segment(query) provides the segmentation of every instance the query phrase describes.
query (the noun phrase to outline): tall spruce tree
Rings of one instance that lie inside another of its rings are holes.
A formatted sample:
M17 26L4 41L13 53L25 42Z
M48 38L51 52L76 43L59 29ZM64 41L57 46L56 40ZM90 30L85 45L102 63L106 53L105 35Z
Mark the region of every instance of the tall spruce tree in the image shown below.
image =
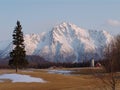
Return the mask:
M28 63L27 59L26 58L26 54L25 47L23 43L24 43L24 39L23 35L22 28L19 21L17 21L17 26L16 26L14 31L13 32L13 36L12 34L13 38L13 44L14 48L10 53L11 60L10 58L9 63L9 65L15 67L16 69L16 74L18 70L18 68L24 68Z

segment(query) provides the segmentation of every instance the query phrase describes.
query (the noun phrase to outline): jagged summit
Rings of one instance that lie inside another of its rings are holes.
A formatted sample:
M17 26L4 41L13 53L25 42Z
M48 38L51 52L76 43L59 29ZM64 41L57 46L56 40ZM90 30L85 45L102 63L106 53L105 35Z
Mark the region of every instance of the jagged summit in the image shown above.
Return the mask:
M83 29L74 24L64 22L59 25L54 26L53 29L48 32L39 34L28 34L24 36L25 42L24 41L26 49L28 55L38 55L44 57L46 60L56 62L79 62L83 60L88 60L92 58L93 57L96 59L102 58L102 53L104 50L105 46L109 44L113 37L107 32L103 30L104 31L90 30ZM0 51L1 49L0 56L3 57L8 56L10 51L13 48L11 44L6 44L6 48L1 48L1 44L0 47Z

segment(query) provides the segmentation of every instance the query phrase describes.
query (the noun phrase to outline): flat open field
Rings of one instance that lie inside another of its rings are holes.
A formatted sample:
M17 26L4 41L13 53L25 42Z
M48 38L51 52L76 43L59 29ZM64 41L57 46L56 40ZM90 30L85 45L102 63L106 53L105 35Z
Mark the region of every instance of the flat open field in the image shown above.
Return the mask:
M86 74L69 75L57 74L52 74L47 72L45 68L45 71L43 68L42 70L38 69L32 69L29 71L24 70L19 70L18 73L20 74L24 74L29 75L35 77L39 77L47 81L46 83L13 83L9 80L5 80L5 82L0 82L0 90L106 90L104 87L104 83L100 80L94 77L94 75ZM15 70L5 70L7 69L3 70L4 69L0 70L0 74L9 73L15 73ZM88 69L81 69L81 71L85 73L86 72L90 70ZM118 88L117 86L117 90L120 90L119 88L120 88L119 86ZM78 70L80 69L76 69L74 70ZM106 89L108 90L110 90L110 89Z

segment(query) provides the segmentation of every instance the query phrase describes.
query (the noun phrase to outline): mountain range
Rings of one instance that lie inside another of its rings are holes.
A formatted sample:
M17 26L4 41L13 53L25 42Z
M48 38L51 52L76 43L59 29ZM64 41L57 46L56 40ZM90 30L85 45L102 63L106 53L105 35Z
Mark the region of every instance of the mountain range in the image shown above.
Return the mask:
M28 55L35 55L43 57L46 61L55 62L82 62L86 60L89 60L93 58L96 60L103 58L103 53L105 49L106 46L110 43L113 38L114 37L107 32L108 31L102 30L88 30L81 28L74 24L70 23L63 22L63 23L53 27L52 30L38 34L28 34L24 35L24 41L26 53ZM12 41L11 41L7 40L9 41L1 41L0 44L0 58L2 58L9 57L9 53L13 48Z

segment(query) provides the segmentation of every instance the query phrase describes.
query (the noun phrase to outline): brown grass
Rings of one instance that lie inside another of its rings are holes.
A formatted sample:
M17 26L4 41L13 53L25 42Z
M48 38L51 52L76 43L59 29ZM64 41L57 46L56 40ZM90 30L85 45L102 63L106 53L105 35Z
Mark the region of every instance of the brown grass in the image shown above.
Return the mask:
M31 76L43 78L45 80L49 82L45 83L13 83L9 80L4 81L6 82L0 83L0 90L104 90L102 82L99 81L99 79L95 79L94 76L90 75L81 75L77 76L73 75L74 76L70 75L64 75L54 74L50 74L43 70L34 70L34 72L25 72L19 71L20 74L24 74L31 75ZM5 73L13 73L16 71L12 70L0 70L0 74Z

